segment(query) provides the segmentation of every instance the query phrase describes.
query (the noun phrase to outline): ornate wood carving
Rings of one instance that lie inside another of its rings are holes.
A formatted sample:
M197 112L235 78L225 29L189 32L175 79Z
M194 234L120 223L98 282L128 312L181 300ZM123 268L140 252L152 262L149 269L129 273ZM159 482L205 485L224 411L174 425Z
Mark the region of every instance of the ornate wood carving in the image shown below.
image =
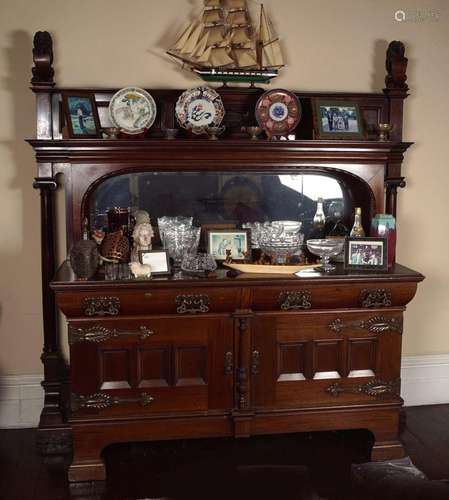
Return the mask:
M374 379L365 384L343 385L337 382L328 387L325 391L336 397L343 393L362 394L377 398L393 394L395 395L399 395L400 385L400 380L398 379L391 381L385 382L378 379Z
M279 296L279 301L281 309L286 311L291 310L310 309L312 304L311 303L311 292L304 290L299 291L291 292L282 292Z
M364 289L361 293L360 298L361 306L365 308L373 308L390 307L392 304L392 297L391 290L387 289Z
M137 331L119 331L115 329L111 329L101 326L93 326L88 328L79 328L69 327L69 344L73 345L80 342L100 343L115 338L131 336L139 336L142 341L156 334L155 332L142 325Z
M85 297L84 300L84 314L87 316L115 316L119 314L120 310L120 302L119 298L115 297Z
M388 331L392 331L402 333L402 318L387 318L383 316L374 316L366 320L360 320L344 322L342 319L338 318L329 323L329 328L333 331L339 334L346 328L356 328L366 330L370 333L381 334Z
M101 410L109 408L116 405L132 403L137 403L144 407L150 405L154 400L154 398L146 393L142 393L138 398L125 398L115 397L105 393L95 393L91 395L80 395L72 394L72 411L77 411L81 409L86 409Z
M225 353L225 358L224 369L225 375L231 375L233 374L234 366L234 362L233 353L229 351Z
M386 189L386 212L396 217L397 207L397 192L398 188L405 188L406 184L405 180L402 176L398 178L392 178L386 179L385 183Z
M251 371L252 375L256 375L259 373L260 359L260 352L256 350L255 349L252 353L251 358Z
M33 43L33 60L34 66L32 69L32 75L31 84L34 86L43 87L41 86L52 87L55 85L54 78L54 70L52 66L53 62L53 45L51 35L46 31L39 31L35 33Z
M405 47L403 43L399 41L391 41L388 47L386 55L386 66L387 74L385 80L386 87L389 89L402 89L406 91L408 90L406 73L408 60L405 56Z
M239 320L239 332L240 336L239 349L239 365L237 369L237 391L239 398L239 408L242 409L248 408L248 371L246 367L246 363L244 359L244 347L246 339L245 339L247 331L247 318L242 316Z
M209 311L209 307L210 301L208 295L204 294L199 295L180 295L176 297L177 311L178 314L195 313L206 313Z

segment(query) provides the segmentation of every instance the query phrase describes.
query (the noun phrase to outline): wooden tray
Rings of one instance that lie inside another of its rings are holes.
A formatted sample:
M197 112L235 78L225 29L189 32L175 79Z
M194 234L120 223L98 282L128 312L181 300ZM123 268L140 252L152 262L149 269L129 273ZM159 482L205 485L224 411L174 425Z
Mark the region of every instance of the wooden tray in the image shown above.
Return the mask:
M224 263L222 264L232 269L239 271L243 273L262 274L279 274L283 275L288 274L294 274L302 270L315 268L320 266L320 264L304 265L267 265L235 263L230 264Z

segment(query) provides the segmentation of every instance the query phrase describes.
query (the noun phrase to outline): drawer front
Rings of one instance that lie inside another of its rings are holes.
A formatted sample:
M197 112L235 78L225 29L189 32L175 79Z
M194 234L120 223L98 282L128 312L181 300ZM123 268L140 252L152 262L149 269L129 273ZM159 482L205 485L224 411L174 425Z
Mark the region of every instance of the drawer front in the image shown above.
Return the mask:
M284 287L260 287L252 289L251 308L255 311L283 311L287 312L302 311L317 309L350 308L360 308L369 309L405 306L413 297L416 291L416 285L407 283L378 284L374 286L365 284L327 285L317 285L303 286L299 285Z
M238 288L230 288L192 289L147 289L127 291L121 291L116 288L99 292L58 292L57 297L57 304L68 318L79 317L92 317L99 318L139 314L145 315L150 314L170 314L183 315L232 312L236 309L239 302L240 294Z
M402 331L402 309L388 310L377 309L369 312L360 311L259 314L254 318L252 353L257 359L257 369L252 372L252 383L255 405L261 407L301 407L319 404L342 404L390 399L398 400Z
M181 411L205 411L213 409L226 409L232 407L233 342L232 337L232 322L227 316L209 316L196 318L138 317L132 319L98 320L82 320L69 322L69 337L71 361L71 379L72 407L74 415L87 415L110 416Z

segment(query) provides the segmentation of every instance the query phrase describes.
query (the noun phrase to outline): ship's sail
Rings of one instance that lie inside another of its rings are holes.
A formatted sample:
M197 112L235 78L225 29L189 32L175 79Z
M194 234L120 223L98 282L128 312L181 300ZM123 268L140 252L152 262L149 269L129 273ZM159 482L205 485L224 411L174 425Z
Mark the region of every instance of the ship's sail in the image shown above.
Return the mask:
M253 69L278 68L284 65L279 39L274 35L269 19L261 5L260 24L258 31L252 26L246 0L204 0L204 8L199 18L184 29L173 46L168 53L182 61L193 68L238 69Z
M260 31L259 36L261 47L261 66L267 68L278 68L285 65L279 40L279 38L275 36L269 20L262 5L261 16Z

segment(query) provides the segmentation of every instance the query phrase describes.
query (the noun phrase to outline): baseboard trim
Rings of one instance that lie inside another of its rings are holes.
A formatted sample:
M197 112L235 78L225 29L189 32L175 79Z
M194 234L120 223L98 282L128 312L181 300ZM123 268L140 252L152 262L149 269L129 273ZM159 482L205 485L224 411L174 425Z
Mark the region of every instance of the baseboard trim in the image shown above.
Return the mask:
M36 375L0 376L0 428L26 428L37 427L43 406L44 398L44 393L41 384L44 375L40 374Z
M402 361L401 376L402 382L401 395L403 398L406 406L415 406L437 404L449 404L449 354L439 354L437 355L430 355L408 356L404 357Z
M430 355L408 356L403 358L401 372L402 385L401 394L407 406L414 406L436 404L449 404L449 354L443 355ZM41 383L43 376L40 374L34 375L0 376L0 428L24 428L37 427L43 406L44 395Z

